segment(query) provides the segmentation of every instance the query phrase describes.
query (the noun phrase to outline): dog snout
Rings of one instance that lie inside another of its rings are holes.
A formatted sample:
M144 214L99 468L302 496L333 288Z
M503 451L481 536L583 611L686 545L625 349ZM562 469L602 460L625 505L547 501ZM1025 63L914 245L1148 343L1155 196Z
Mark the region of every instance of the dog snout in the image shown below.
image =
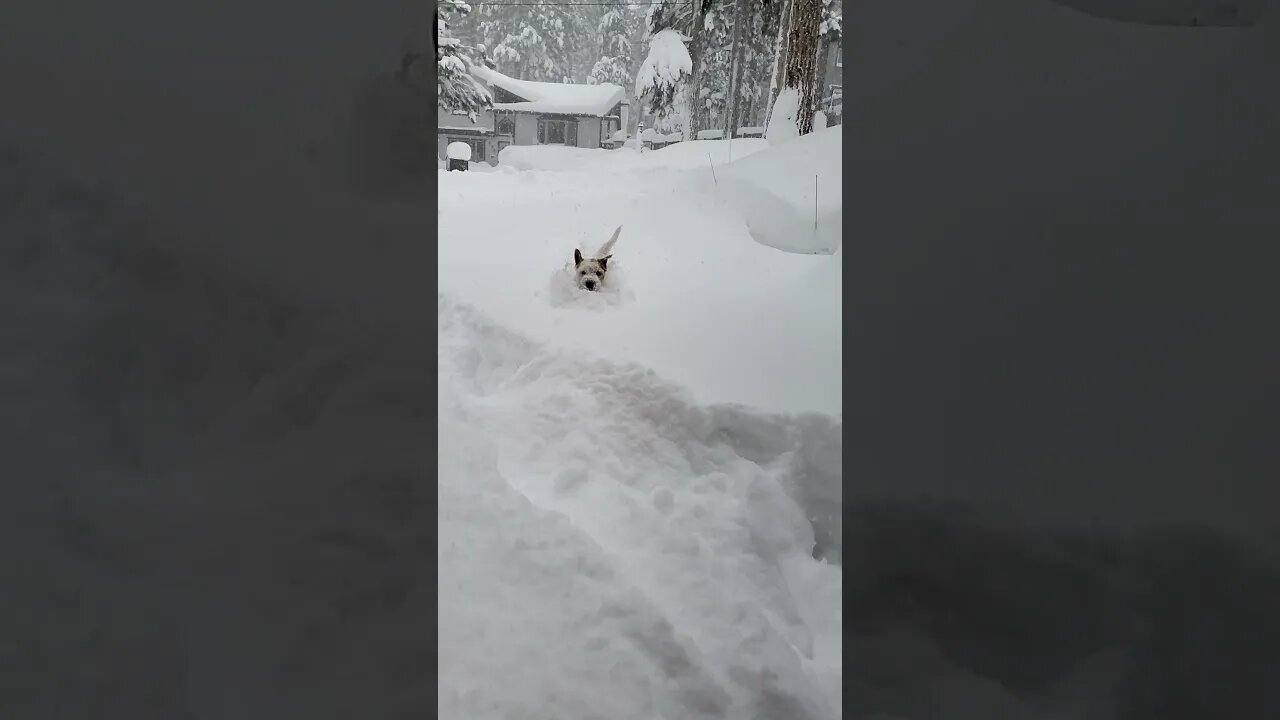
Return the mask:
M588 279L583 282L587 290L595 290L597 285L596 281L592 279Z

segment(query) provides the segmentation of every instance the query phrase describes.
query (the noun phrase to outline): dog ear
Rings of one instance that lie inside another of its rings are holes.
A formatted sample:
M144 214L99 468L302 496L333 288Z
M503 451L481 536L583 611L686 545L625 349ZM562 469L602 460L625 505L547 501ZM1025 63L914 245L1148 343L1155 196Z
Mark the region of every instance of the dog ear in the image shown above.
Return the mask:
M574 258L575 266L580 265L583 261L583 257L579 249L574 249Z
M602 258L599 258L598 261L600 264L602 271L607 271L607 265L608 261L613 255L609 255Z

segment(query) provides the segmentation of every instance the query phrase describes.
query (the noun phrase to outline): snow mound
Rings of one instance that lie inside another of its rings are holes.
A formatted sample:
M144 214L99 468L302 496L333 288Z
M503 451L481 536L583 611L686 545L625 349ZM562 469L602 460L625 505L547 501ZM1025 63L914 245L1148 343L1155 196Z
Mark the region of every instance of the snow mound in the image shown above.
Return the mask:
M839 515L839 499L824 495L839 485L839 426L826 418L768 415L730 407L702 407L649 370L556 350L501 328L473 309L439 298L439 717L452 720L514 717L530 706L556 718L693 718L762 717L831 720L840 716L841 571L813 554L838 555L838 539L818 540L810 516ZM823 507L810 507L814 495L798 488L824 484Z
M499 155L499 165L517 170L580 171L585 169L608 166L618 151L595 148L585 148L551 145L510 145L502 149Z
M717 167L767 148L767 141L756 138L728 140L690 141L674 143L662 149L640 153L633 146L620 149L592 149L550 145L508 146L499 154L499 166L521 171L578 172L632 172L638 170L709 170L713 164Z
M650 168L658 166L675 169L709 169L713 164L716 168L720 166L768 148L767 141L756 138L738 138L730 140L697 140L677 143L648 154L648 161Z
M719 191L741 214L753 238L764 245L791 252L821 254L834 253L842 244L842 132L829 130L804 136L780 146L772 147L718 170Z
M597 291L588 291L578 287L575 279L574 266L568 262L564 267L553 272L549 279L546 296L552 307L594 310L613 308L635 300L635 293L627 287L626 271L624 263L611 263L606 276L606 282Z
M448 144L446 151L447 159L471 161L472 149L468 143L462 142L453 142Z
M787 87L780 91L769 118L765 135L770 144L777 145L785 143L799 137L799 133L796 120L799 104L799 94L794 88Z

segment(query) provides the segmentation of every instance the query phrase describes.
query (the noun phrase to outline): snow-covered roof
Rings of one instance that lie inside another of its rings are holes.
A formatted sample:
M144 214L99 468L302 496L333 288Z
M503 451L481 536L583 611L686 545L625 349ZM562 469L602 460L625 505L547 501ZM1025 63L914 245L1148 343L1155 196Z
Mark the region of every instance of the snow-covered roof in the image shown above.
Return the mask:
M650 142L657 141L659 137L665 137L660 135L652 128L647 128L642 132L640 137L643 141Z
M737 134L741 136L746 135L763 135L765 128L761 126L746 126L738 128Z
M626 98L623 87L609 83L593 85L539 82L515 79L483 66L475 66L472 70L474 76L492 86L500 88L525 100L521 102L494 103L494 110L503 110L603 117Z
M610 141L620 142L625 141L628 136L625 130L619 129L612 133L610 137Z
M722 139L724 136L724 129L708 129L699 131L696 136L696 140L711 140Z
M682 141L684 136L681 132L674 132L663 136L664 141L669 143Z

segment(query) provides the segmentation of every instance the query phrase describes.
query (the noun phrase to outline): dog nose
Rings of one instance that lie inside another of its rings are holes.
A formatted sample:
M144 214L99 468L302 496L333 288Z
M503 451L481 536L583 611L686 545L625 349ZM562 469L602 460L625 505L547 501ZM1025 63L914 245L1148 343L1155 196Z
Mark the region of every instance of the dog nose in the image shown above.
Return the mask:
M596 282L592 280L585 281L585 287L589 290L595 290Z

